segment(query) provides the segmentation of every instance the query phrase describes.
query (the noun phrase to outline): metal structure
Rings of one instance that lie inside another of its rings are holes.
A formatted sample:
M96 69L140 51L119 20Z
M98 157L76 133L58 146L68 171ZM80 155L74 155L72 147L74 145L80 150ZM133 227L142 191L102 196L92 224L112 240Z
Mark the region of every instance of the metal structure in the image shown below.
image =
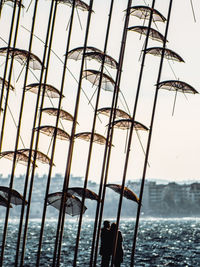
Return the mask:
M4 35L0 36L1 48L0 46L1 72L0 133L0 161L6 157L12 160L12 167L10 171L10 183L6 195L2 196L0 204L5 208L5 220L2 235L1 246L0 266L4 266L5 249L7 242L10 210L13 198L12 194L16 168L19 163L25 163L25 180L22 186L23 193L20 213L14 266L24 266L30 216L32 194L34 190L34 180L36 168L40 169L39 159L46 165L47 178L45 186L44 202L41 204L43 209L37 248L37 256L32 259L32 266L40 266L42 248L47 209L50 202L58 209L57 229L52 238L54 245L54 252L52 256L52 266L58 266L62 263L61 259L63 235L67 222L66 214L67 205L79 205L75 212L79 213L77 222L78 228L74 250L73 267L78 266L79 257L80 239L85 209L85 200L90 192L97 202L94 214L94 224L90 249L90 259L87 266L97 266L98 251L101 227L102 223L106 192L109 182L109 175L112 151L117 144L112 144L117 133L115 126L119 119L128 122L128 127L124 124L120 127L127 130L126 148L121 179L121 184L117 186L119 195L118 211L116 215L117 229L120 225L120 221L123 198L129 192L126 186L127 171L130 163L130 152L135 149L132 145L132 139L139 130L145 130L147 137L146 144L143 149L145 154L140 193L139 198L133 193L137 207L136 222L133 226L134 232L130 266L134 266L135 251L144 187L158 94L162 83L161 77L164 58L171 59L166 46L173 0L169 0L167 18L155 9L156 0L152 0L151 7L143 6L135 6L135 1L127 0L124 15L123 27L120 31L120 43L114 46L112 42L112 27L114 22L115 0L106 1L110 4L101 17L106 18L104 23L105 29L101 29L101 22L96 32L101 30L104 34L102 48L91 46L94 38L93 20L95 20L95 8L98 8L99 0L91 0L87 3L77 0L53 1L33 0L26 6L20 0L6 1L1 0L0 8L1 12L0 23L7 23ZM160 54L153 53L160 56L160 62L158 68L156 87L152 108L149 112L151 120L149 129L136 121L142 83L145 78L144 68L146 60L149 55L149 43L155 41L161 41ZM84 106L90 109L91 120L90 129L85 129L84 133L89 133L82 142L88 141L89 146L85 163L81 167L85 171L83 188L78 196L69 189L70 177L75 156L75 147L80 141L77 137L80 132L77 128L81 122L79 121L80 109ZM127 107L121 83L124 74L126 55L126 48L129 36L135 34L131 31L137 31L144 39L144 45L140 52L140 66L136 89L130 84L130 90L133 94L133 100L131 104L132 115ZM50 189L52 174L56 164L58 142L63 142L62 149L58 153L65 155L62 166L64 174L62 192L56 192L50 195ZM97 194L88 190L88 182L91 166L95 157L99 160L102 170L98 173L99 181L99 190ZM15 139L11 152L6 146L7 142L6 130L9 124L9 117L6 111L10 111L16 127L16 132L11 132ZM97 124L102 123L101 118L105 114L109 119L105 134L97 134L98 130ZM45 133L50 136L51 140L41 134L45 123L43 118L46 111L51 117ZM17 108L10 105L11 94L13 90L17 90L19 100ZM96 154L95 146L103 145L104 152L101 161ZM142 20L143 25L137 27L130 24L131 19L136 17ZM156 30L152 26L163 23L165 30L164 36ZM29 127L24 132L24 122L26 115L30 113ZM65 101L65 92L69 96L69 90L73 98L68 100L71 105L70 110ZM41 151L41 142L43 138L45 144L49 145L48 152ZM110 104L102 104L104 94L109 94ZM90 98L89 86L88 79L96 89ZM111 265L115 256L117 236L116 235ZM112 51L118 59L112 57L109 53L113 45ZM94 69L86 68L91 62ZM14 72L18 72L18 79L14 78ZM106 113L100 114L104 107L106 107ZM183 88L174 87L173 92ZM27 111L30 103L31 109ZM78 31L80 36L75 36ZM68 123L70 127L63 124ZM65 118L65 122L60 121Z

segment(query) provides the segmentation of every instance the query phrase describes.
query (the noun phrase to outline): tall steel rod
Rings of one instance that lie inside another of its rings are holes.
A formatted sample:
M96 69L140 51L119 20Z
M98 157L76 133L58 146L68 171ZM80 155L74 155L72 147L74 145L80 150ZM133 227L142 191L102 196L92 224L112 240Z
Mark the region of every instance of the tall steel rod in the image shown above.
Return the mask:
M104 43L104 51L103 49L104 54L101 65L100 77L99 80L97 92L96 102L93 120L90 143L89 147L88 156L86 167L86 170L84 184L84 193L82 199L81 207L81 211L79 219L79 223L78 228L76 242L74 257L74 262L73 266L76 266L76 263L78 254L78 250L80 238L82 221L84 204L85 202L85 191L87 187L89 173L91 160L93 146L93 142L96 124L97 114L98 107L100 98L101 88L102 81L104 68L105 60L105 56L107 49L108 41L110 30L112 14L113 8L114 0L111 0L109 13L108 16L106 35Z
M21 109L19 118L19 122L20 122L22 118L23 108L25 96L25 89L27 81L28 76L29 64L30 56L28 56L26 70L25 75L23 88L23 92L21 104ZM29 53L31 52L32 48L33 35L35 24L37 8L38 0L36 0L35 3L34 11L33 16L31 29L29 45L29 50L28 48ZM16 251L15 262L15 266L19 265L18 264L18 258L19 254L20 242L21 231L19 230L18 233L18 237ZM21 221L21 216L20 214L20 218L19 229L20 229L22 220ZM23 203L22 208L23 209L25 204L26 203Z
M46 40L44 44L44 49L43 58L42 63L43 61L40 77L40 84L42 83L43 75L45 68L45 62L48 45L49 36L51 20L52 20L53 6L53 0L51 4L51 8L48 25L47 29ZM23 196L25 200L27 192L28 187L29 177L30 165L31 167L32 149L34 140L34 136L35 132L33 131L32 130L32 134L30 144L29 160L28 162L24 187L24 191ZM18 246L20 246L21 232L22 232L23 220L25 206L23 203L21 210L21 214L19 227L18 234ZM40 98L41 85L39 87L36 104L34 118L33 125L33 129L35 128L37 118L39 102ZM16 253L16 263L18 260L18 256Z
M1 90L0 105L0 109L2 108L2 104L4 96L5 83L7 74L7 71L10 52L9 50L11 46L12 38L14 27L15 18L16 8L16 1L14 4L12 16L10 30L9 38L8 43L8 51L6 55L6 59L5 63L4 74L2 86ZM8 98L9 94L9 90L7 87L7 93L6 95L4 113L2 121L2 126L0 138L0 152L1 150L3 141L3 137L5 121L7 108ZM12 68L13 62L14 59L12 57L11 60L10 68ZM14 43L12 47L15 47L16 43ZM11 80L11 75L10 78Z
M10 209L11 193L11 191L8 196L8 205L7 207L5 221L4 226L4 230L3 234L1 250L0 265L1 267L3 264L4 255L6 239L8 223ZM21 8L19 8L18 11L16 24L15 29L14 41L13 42L13 47L15 47L17 40L18 31L21 11ZM1 133L0 152L1 150L2 143L3 139L4 127L5 122L6 112L7 109L5 109L4 114L2 129ZM12 56L11 62L9 74L8 84L8 89L9 88L10 84L10 82L12 75L12 71L14 59ZM12 174L10 178L10 183L9 188L12 189L14 180L14 173L12 170ZM13 165L12 169L14 169L16 162L16 148L15 151L13 161ZM8 101L9 91L9 89L7 91L6 101L5 106Z
M63 185L63 193L60 210L59 212L59 216L57 228L57 232L55 245L54 252L53 266L57 265L58 266L59 265L61 249L63 233L64 228L65 212L65 206L66 195L65 193L68 187L70 175L72 159L73 154L74 142L74 137L76 129L79 106L81 89L82 79L82 75L84 66L85 54L87 46L87 42L89 33L90 24L92 12L93 0L90 0L87 22L85 36L83 54L81 64L79 80L78 88L75 107L73 124L71 132L71 136L68 153L67 162L66 166L65 177ZM56 261L56 257L57 259L57 264ZM58 252L57 254L57 250L58 248Z
M39 266L40 260L41 251L43 234L44 229L45 221L47 206L47 199L48 197L51 180L51 175L54 157L55 150L56 144L57 129L59 121L60 112L62 100L62 96L64 88L64 84L66 72L67 64L67 57L69 50L71 38L74 16L75 4L73 4L73 6L71 10L70 22L68 34L66 49L65 58L63 66L63 71L61 85L60 96L59 100L57 116L56 120L54 137L53 138L52 149L50 165L47 182L45 196L43 208L43 212L41 226L39 242L38 249L36 266Z
M145 61L146 55L145 50L147 49L150 31L151 25L153 18L153 11L155 3L155 0L153 0L152 3L150 16L148 26L148 28L145 40L144 49L139 76L134 106L132 116L132 122L129 133L128 143L126 153L124 168L123 173L121 188L120 197L118 207L117 218L116 222L117 228L118 230L119 225L121 212L123 197L124 190L128 165L129 157L131 149L131 145L134 127L134 122L135 120L138 103L141 85L143 74ZM114 246L112 258L111 266L113 266L115 254L116 254L116 250L118 234L117 230L116 235L114 241Z
M167 22L165 31L162 54L160 61L160 64L157 79L156 88L155 93L153 106L151 120L150 127L147 144L146 153L144 164L143 172L140 190L139 201L137 212L135 228L134 234L132 251L131 260L131 267L134 266L134 258L135 254L136 242L139 224L140 215L142 200L144 188L145 179L147 167L148 159L150 148L154 122L156 107L158 96L158 89L159 91L158 83L160 82L162 71L163 64L164 60L164 56L166 44L167 37L170 19L172 7L172 4L173 0L170 0L168 12Z
M109 142L109 144L112 144L112 140L114 131L114 127L112 127L113 123L115 119L117 103L118 99L121 77L123 62L124 58L125 50L127 35L127 30L129 22L130 12L131 0L128 0L127 5L126 15L124 25L122 39L120 51L119 59L118 63L119 65L116 77L112 103L112 107L109 120L107 136L107 142ZM106 147L104 155L105 156L102 170L102 174L100 184L99 191L99 195L101 195L101 203L99 207L97 207L96 214L97 220L100 213L99 217L98 226L97 225L95 231L97 230L96 242L94 260L94 265L92 266L96 266L98 249L99 237L100 239L101 224L103 213L104 203L106 190L106 186L108 175L109 166L112 146L111 145L107 147Z
M23 266L25 250L26 243L26 239L28 227L29 217L31 201L33 185L34 181L34 177L36 164L37 150L39 141L39 131L38 131L36 136L34 152L35 150L36 152L34 153L32 171L31 175L29 188L28 203L26 213L26 217L25 222L23 239L21 257L21 262L20 266ZM51 33L49 28L48 30L48 35L50 32L50 37L48 49L48 53L46 62L45 71L44 84L46 83L48 72L49 65L51 52L51 47L53 38L53 34L54 30L55 22L57 7L57 1L53 1L51 2L55 2L54 9L55 10L51 9L51 11L50 18L52 15L52 11L53 13L53 18L51 28ZM40 111L39 115L38 124L39 126L41 124L42 116L42 110L45 94L45 86L40 85L40 87L43 87L42 97L40 105ZM33 135L34 130L34 128L32 133ZM30 153L32 149L31 147L30 151Z

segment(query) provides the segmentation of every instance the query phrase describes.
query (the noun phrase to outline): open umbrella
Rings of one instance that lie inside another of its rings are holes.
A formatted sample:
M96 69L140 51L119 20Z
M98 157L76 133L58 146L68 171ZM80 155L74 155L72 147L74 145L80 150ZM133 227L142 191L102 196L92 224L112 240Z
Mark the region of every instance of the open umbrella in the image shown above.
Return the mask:
M65 209L65 213L66 213L72 216L80 215L82 202L81 202L79 198L75 197L75 196L68 193L66 193ZM56 193L49 194L47 198L47 203L52 206L59 210L61 210L60 209L62 198L63 193L61 192L54 192ZM87 208L87 207L84 206L83 210L83 214Z
M127 187L124 187L123 195L124 197L137 203L139 203L139 199L135 193ZM106 186L111 189L115 191L116 193L121 194L122 188L122 186L117 184L107 184Z
M11 194L11 198L10 202L13 204L18 205L26 204L28 203L23 197L20 193L13 189L8 188L10 187L0 186L0 196L1 196L7 200L8 200L9 194Z

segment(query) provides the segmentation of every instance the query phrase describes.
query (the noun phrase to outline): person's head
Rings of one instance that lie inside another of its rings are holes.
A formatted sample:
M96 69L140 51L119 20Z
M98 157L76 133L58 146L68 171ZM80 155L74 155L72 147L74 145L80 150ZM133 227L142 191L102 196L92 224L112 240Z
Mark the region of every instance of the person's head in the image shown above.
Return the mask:
M105 220L103 224L105 228L110 228L110 222L106 220Z

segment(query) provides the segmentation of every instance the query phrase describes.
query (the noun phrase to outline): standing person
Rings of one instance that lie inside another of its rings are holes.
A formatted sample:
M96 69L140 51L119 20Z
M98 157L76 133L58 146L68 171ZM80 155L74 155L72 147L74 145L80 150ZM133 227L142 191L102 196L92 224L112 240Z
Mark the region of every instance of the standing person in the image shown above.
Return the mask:
M101 238L100 255L102 256L101 267L109 267L110 257L112 253L112 238L110 228L110 222L106 220L105 220L103 225L104 225L102 229L101 230Z
M122 232L118 230L118 235L116 243L116 249L115 256L113 262L115 267L120 267L120 266L123 261L123 248L122 244L123 242L123 238L121 233ZM112 223L110 230L111 231L112 239L112 253L114 253L115 243L116 235L117 231L117 227L116 223Z

